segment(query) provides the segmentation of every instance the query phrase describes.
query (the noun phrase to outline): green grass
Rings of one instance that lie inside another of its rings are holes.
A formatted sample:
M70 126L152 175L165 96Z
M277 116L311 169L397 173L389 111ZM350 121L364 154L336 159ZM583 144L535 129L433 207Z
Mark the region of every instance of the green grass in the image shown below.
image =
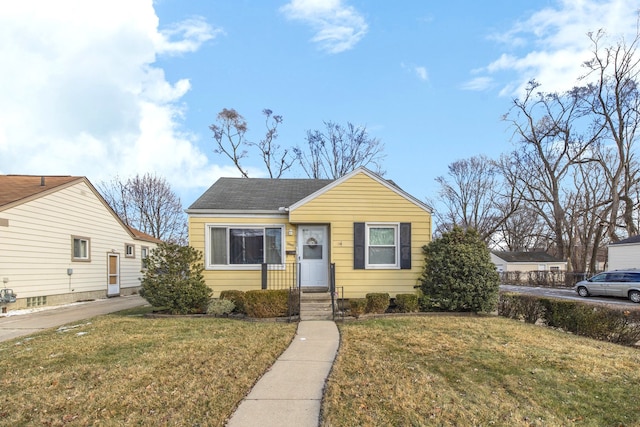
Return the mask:
M421 317L378 318L340 325L341 347L327 385L322 410L323 426L640 426L640 351L497 317L434 315ZM295 332L296 324L246 322L211 318L146 318L141 308L79 322L65 332L49 331L0 344L0 425L77 426L222 426L244 396L290 342Z
M640 409L638 385L640 381L640 352L635 349L595 341L544 328L495 317L435 316L368 320L341 325L341 347L328 383L323 404L323 426L420 426L427 425L442 426L629 426L640 425Z
M129 425L160 426L207 425L220 427L257 380L289 344L295 332L296 324L268 323L255 323L209 318L144 318L140 309L95 318L72 325L76 327L65 332L49 331L0 344L0 359L3 363L0 378L0 425L91 426Z

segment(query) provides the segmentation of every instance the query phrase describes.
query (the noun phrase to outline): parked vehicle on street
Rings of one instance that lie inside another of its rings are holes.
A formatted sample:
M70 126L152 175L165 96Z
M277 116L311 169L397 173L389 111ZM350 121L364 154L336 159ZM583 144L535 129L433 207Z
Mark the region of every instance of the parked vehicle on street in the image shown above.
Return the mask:
M600 273L586 280L581 281L576 284L573 289L582 297L595 296L607 296L622 297L630 299L633 303L640 303L640 270L636 269L626 269L622 270L616 270Z

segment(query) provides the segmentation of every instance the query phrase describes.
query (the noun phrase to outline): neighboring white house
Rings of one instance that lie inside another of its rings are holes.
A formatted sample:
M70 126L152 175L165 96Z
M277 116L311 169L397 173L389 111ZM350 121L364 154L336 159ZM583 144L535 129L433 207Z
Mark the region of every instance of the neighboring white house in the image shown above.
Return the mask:
M3 305L9 309L41 306L136 293L139 288L145 259L156 246L159 240L126 226L85 177L53 176L0 175L0 288L12 289L17 296L16 302Z
M608 245L608 265L607 269L611 270L633 268L640 268L640 234Z
M497 272L513 272L517 271L521 272L544 271L567 271L567 262L556 258L543 251L527 252L509 252L491 251L491 260L496 266Z

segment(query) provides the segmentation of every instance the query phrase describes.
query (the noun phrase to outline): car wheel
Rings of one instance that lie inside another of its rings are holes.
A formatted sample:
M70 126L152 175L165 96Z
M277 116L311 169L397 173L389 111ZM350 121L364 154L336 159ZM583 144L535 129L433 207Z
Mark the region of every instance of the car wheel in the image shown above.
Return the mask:
M630 291L628 295L630 300L635 303L640 303L640 291L632 290L634 291Z
M577 293L582 297L588 297L589 295L589 293L586 287L582 287L582 286L577 289Z

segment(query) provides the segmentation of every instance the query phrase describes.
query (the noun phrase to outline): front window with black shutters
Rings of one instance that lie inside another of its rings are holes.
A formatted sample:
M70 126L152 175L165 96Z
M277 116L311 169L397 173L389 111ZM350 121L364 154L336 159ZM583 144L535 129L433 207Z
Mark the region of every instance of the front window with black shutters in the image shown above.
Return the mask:
M366 263L369 268L378 268L382 267L389 268L398 268L398 224L367 224L367 261Z

